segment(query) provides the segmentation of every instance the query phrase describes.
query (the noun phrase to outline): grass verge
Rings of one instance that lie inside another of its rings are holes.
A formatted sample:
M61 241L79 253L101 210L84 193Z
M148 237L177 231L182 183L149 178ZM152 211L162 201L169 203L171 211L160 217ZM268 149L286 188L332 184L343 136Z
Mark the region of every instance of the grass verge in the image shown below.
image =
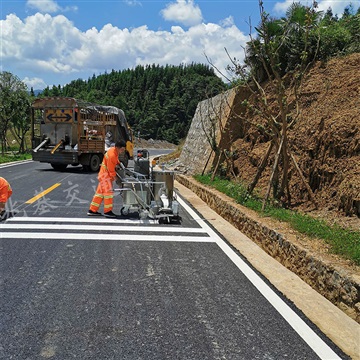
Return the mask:
M256 195L248 195L246 188L243 184L223 179L216 177L212 182L210 175L197 175L193 177L201 183L208 185L227 195L235 200L239 204L256 211L261 215L270 217L290 224L293 229L312 238L317 238L325 240L330 246L332 252L343 256L353 261L356 265L360 265L360 231L353 231L339 227L341 226L327 224L324 220L315 219L310 216L291 210L282 208L271 204L267 205L265 211L261 211L262 205L262 199Z
M6 154L4 155L0 155L0 164L16 161L27 160L32 158L31 154Z

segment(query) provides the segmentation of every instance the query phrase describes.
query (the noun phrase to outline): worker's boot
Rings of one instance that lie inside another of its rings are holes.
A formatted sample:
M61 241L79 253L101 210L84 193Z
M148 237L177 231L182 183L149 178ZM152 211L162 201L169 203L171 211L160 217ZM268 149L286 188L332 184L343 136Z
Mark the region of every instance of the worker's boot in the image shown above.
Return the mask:
M4 210L0 213L0 221L1 221L5 220L9 217L7 212Z
M111 211L107 212L104 212L104 216L110 218L117 218L118 216Z
M88 211L87 215L90 216L101 216L103 215L99 212L93 211L92 210L88 210Z

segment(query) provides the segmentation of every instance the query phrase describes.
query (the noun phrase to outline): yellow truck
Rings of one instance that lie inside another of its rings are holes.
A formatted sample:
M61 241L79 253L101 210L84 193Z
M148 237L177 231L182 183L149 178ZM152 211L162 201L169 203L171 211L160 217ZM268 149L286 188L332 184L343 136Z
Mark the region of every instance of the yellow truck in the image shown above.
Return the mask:
M126 151L120 160L127 166L129 159L133 159L133 134L123 111L115 107L92 104L87 102L67 97L38 98L32 103L31 126L32 150L32 160L48 163L56 170L65 170L68 165L82 165L85 170L96 172L100 166L105 152L119 140L126 140Z

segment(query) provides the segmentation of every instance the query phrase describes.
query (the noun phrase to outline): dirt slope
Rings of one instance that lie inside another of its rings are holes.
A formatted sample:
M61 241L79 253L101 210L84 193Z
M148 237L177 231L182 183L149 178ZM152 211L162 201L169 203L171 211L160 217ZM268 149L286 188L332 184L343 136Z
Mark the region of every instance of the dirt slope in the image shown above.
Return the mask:
M308 195L297 174L293 171L291 178L292 201L296 208L341 224L359 230L360 226L360 72L360 54L353 54L344 58L334 59L326 64L316 64L305 81L301 100L302 118L289 133L293 151L306 178L315 194L320 209L316 210L309 201ZM237 149L240 156L235 162L240 177L249 183L253 178L268 144L262 141L256 130L250 130L246 137L238 139L233 145L233 150ZM259 189L265 189L270 172L271 162L259 184Z

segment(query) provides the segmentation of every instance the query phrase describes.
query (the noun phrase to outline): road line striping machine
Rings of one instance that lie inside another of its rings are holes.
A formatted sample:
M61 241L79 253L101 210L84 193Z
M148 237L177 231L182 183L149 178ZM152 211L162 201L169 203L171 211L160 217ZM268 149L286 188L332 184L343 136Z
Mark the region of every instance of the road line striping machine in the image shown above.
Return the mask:
M149 151L145 150L138 150L137 154L134 158L134 170L126 169L122 164L116 167L116 171L117 177L116 182L119 187L113 190L121 193L123 200L123 206L121 209L121 214L126 216L133 212L138 212L140 218L143 219L149 218L158 220L160 224L181 224L181 219L179 212L180 208L174 189L174 184L175 172L163 169L154 169L153 163L150 168Z

